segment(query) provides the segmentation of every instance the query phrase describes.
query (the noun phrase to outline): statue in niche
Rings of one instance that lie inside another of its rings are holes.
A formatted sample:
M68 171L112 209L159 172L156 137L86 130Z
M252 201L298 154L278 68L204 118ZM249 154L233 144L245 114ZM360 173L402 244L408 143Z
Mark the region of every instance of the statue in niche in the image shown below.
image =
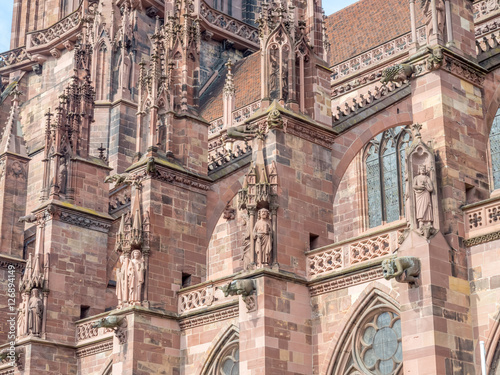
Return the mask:
M25 322L26 306L26 298L23 293L23 299L19 306L18 310L17 321L17 336L19 337L25 335L25 326L26 320Z
M66 193L67 187L67 180L68 174L66 158L62 158L58 169L57 184L59 188L59 193L64 194Z
M431 198L431 195L434 189L432 180L428 175L425 165L418 165L418 175L413 178L413 188L415 196L415 211L417 223L417 228L421 229L425 226L432 226L433 222L433 210Z
M29 310L28 315L28 331L30 334L39 335L41 331L43 312L43 304L42 300L39 295L39 290L35 288L32 290L32 294L29 300L29 304L28 306Z
M248 216L244 215L242 219L242 223L245 227L244 231L243 248L243 256L242 254L243 267L245 270L249 268L250 265L254 262L253 255L251 252L250 239L251 236L249 220Z
M431 0L421 0L421 7L424 18L424 21L427 29L428 37L434 33L433 27L432 16L432 10L431 6L432 2ZM444 2L441 0L435 0L436 8L436 13L438 29L436 32L442 36L444 36L445 24L445 11Z
M122 254L119 259L121 264L120 268L117 268L116 273L116 293L118 301L118 307L121 308L128 300L128 292L127 275L127 271L128 259Z
M141 296L142 288L144 281L144 262L142 258L141 250L135 250L131 252L132 258L128 266L128 274L129 296L128 300L130 304L140 304L141 300Z
M258 220L254 227L255 250L256 260L256 264L259 266L263 264L271 264L272 244L272 226L271 221L269 217L269 210L264 208L258 211Z
M274 56L271 52L270 59L270 65L269 88L269 95L271 99L279 99L280 83L279 84L280 79L279 74L279 65L276 56Z

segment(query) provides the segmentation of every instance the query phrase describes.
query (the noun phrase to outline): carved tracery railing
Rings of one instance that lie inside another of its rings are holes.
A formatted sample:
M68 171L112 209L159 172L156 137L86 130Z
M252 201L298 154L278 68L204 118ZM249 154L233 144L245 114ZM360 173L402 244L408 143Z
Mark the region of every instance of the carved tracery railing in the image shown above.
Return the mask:
M408 33L356 56L350 59L333 66L332 67L332 79L335 80L345 77L390 59L392 59L405 52L409 49L411 41L411 33ZM424 42L426 37L425 27L421 27L417 30L419 42Z
M184 291L182 289L178 294L178 310L179 314L184 314L188 312L194 311L234 300L237 298L231 296L225 297L222 291L217 288L228 283L229 279L225 279L209 284L203 284L198 287L190 288Z
M111 328L92 328L98 320L93 320L76 325L76 340L77 344L84 341L97 338L105 335L110 336L115 331Z
M254 27L244 22L234 18L222 12L210 7L206 2L202 1L200 5L200 17L217 30L221 30L227 34L239 37L241 40L245 41L253 47L258 48L259 44L259 37L258 30Z
M392 254L398 248L398 238L405 226L404 223L390 228L385 232L375 235L367 235L363 238L357 238L350 241L345 241L321 249L310 251L307 257L307 274L311 279L331 272L341 270L377 258Z
M4 52L0 54L0 68L2 68L20 63L30 61L30 57L26 50L25 46Z
M466 246L472 246L491 241L500 239L500 196L463 207L464 213Z

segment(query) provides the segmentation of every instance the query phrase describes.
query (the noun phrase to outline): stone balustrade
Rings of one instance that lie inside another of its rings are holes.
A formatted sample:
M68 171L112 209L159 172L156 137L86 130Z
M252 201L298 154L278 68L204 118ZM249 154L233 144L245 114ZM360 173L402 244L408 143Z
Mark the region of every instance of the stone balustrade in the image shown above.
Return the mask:
M93 328L93 326L98 320L97 318L96 320L88 321L83 323L77 324L76 329L76 343L80 344L83 342L92 341L96 339L111 337L113 336L114 330L111 328Z
M500 238L500 196L462 207L463 208L465 225L465 239L466 246L471 246L495 240Z
M61 55L61 50L65 49L72 50L74 46L74 42L84 23L91 23L97 11L98 0L89 0L91 1L82 0L78 8L73 12L49 27L42 30L37 30L27 33L26 46L27 51L32 54L52 55L57 58Z
M406 226L406 222L401 222L375 234L370 232L364 236L334 244L318 249L307 252L307 274L310 279L361 264L366 261L392 254L398 247L398 238Z
M230 16L209 6L205 1L201 1L200 8L200 15L203 21L212 29L230 37L234 43L236 38L239 43L245 45L250 48L258 49L260 43L258 29L244 22Z
M20 63L27 62L31 61L30 56L27 52L25 46L4 52L0 54L0 69L6 67L12 66Z
M237 296L231 296L225 297L223 292L218 288L230 282L230 279L222 279L209 283L205 283L198 286L194 286L178 292L178 314L184 314L224 303L226 303L237 299Z
M364 52L350 59L333 66L332 67L332 79L335 81L347 77L364 70L398 57L403 54L408 52L412 40L411 33L407 33L386 43ZM420 27L417 31L419 43L425 42L426 35L425 31L425 27Z

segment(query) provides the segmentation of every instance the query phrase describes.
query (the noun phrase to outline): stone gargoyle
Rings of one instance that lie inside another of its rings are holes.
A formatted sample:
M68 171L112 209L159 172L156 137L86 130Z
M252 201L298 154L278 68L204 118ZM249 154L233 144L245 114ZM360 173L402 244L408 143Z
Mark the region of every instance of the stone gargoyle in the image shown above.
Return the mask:
M93 324L92 328L98 329L99 328L103 328L112 329L121 344L126 343L127 337L127 318L113 315L111 315L100 319Z
M124 173L120 174L116 174L112 175L106 177L104 181L106 183L115 183L116 185L117 186L127 181L129 176L129 173Z
M399 282L409 283L413 285L417 284L421 269L420 261L417 257L404 256L399 258L387 259L382 262L383 277L387 280L394 278Z
M410 79L414 72L413 66L409 64L401 63L387 68L382 71L382 77L380 81L382 84L386 84L390 82L398 83L402 83Z
M223 291L225 297L229 296L238 295L242 295L243 297L247 297L253 294L256 289L255 282L253 279L243 279L237 280L232 281L225 285L218 288Z
M124 322L124 318L119 316L112 315L100 319L93 324L92 328L110 328L114 329L122 326Z

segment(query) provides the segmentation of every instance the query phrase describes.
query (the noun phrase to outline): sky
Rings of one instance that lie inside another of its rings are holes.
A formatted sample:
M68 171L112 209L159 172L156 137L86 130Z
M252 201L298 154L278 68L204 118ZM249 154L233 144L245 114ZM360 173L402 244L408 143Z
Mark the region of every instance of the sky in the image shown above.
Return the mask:
M13 0L0 0L0 53L6 51L10 49L10 44L11 24L12 18ZM329 15L351 4L356 2L358 0L323 0L323 5L326 15Z

